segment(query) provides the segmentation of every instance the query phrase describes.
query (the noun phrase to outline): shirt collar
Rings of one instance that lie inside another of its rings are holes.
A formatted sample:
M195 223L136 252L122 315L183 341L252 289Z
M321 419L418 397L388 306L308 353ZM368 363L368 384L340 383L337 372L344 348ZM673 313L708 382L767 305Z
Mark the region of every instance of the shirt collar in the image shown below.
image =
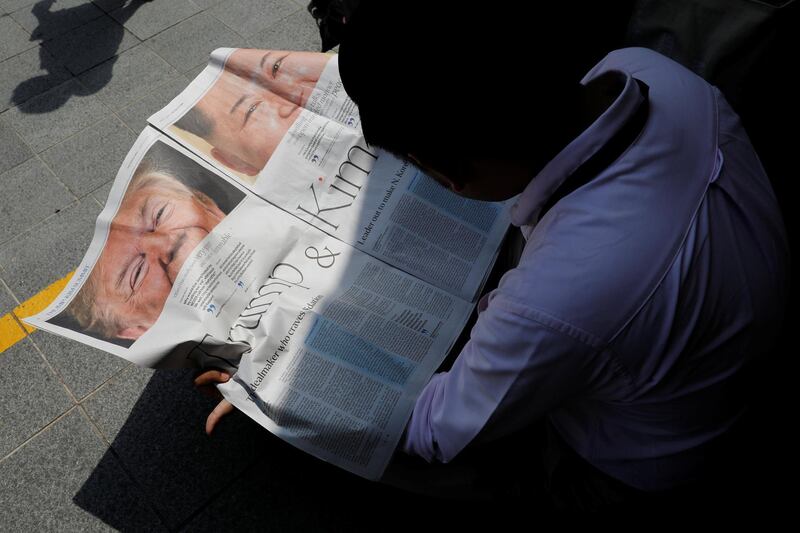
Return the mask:
M511 209L511 222L516 226L530 225L537 221L540 210L547 200L572 173L602 148L623 126L646 99L636 81L628 72L616 71L625 80L623 89L614 101L593 123L555 156L530 182L523 191ZM590 81L584 78L584 83Z

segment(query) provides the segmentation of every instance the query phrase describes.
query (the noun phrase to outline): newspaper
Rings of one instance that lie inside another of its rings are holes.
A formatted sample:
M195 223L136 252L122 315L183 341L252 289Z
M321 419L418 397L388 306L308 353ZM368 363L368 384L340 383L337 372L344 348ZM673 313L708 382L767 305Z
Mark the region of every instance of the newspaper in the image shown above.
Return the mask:
M31 325L107 351L142 366L158 368L220 368L231 373L233 379L217 387L228 401L277 436L317 457L368 479L379 479L390 461L418 395L463 330L509 224L507 204L466 200L445 189L408 162L366 144L356 107L342 88L335 54L222 48L214 51L206 69L170 104L150 118L118 172L87 253L67 286L46 310L25 320Z

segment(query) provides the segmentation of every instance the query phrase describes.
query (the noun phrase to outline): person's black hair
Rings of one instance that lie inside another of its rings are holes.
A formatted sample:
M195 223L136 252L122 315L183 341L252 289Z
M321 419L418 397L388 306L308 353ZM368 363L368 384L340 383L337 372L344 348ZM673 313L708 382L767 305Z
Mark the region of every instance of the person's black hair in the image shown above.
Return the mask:
M177 121L173 124L181 129L204 139L208 139L213 131L214 125L211 119L204 113L196 107L193 107Z
M319 29L321 40L321 51L325 52L340 44L348 20L359 4L359 0L310 0L307 9L314 19Z
M504 6L469 7L466 2L407 0L363 0L348 23L339 52L339 66L344 88L358 106L366 142L403 156L410 153L440 167L454 168L468 155L480 153L495 157L522 158L547 138L541 126L565 116L578 93L580 79L596 62L622 43L631 2L528 2Z

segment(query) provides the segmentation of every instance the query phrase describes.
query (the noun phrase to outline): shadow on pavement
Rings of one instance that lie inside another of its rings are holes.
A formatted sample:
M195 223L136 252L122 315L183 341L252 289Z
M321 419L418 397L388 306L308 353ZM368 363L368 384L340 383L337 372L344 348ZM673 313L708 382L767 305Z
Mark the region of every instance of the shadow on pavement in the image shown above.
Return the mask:
M89 89L80 84L72 84L72 91L60 91L44 102L40 102L35 106L23 106L19 108L23 113L36 114L51 112L63 106L73 95L84 96L95 93L104 87L111 79L117 51L125 33L123 25L136 11L139 7L150 0L121 0L121 4L128 2L121 10L115 13L115 18L118 23L109 24L103 33L88 33L81 35L79 31L72 34L79 41L70 43L72 49L85 51L97 57L111 57L98 66L93 86ZM69 8L52 10L55 0L42 0L30 7L39 24L32 32L31 42L46 39L61 28L68 27L75 20L92 20L92 12L97 12L98 8L92 3L88 2ZM64 65L48 52L45 46L39 45L40 68L47 73L21 82L14 90L11 100L13 105L19 105L40 92L42 87L52 87L64 81Z
M439 521L443 524L474 523L474 517L486 514L486 503L424 497L360 478L317 459L278 439L237 411L225 418L210 438L204 434L205 418L215 404L195 391L191 385L192 373L181 371L157 371L152 376L113 440L112 445L73 499L74 503L112 527L124 531L143 528L142 518L119 506L122 482L107 473L117 471L117 462L140 488L142 503L154 511L168 530L193 530L364 531L404 529ZM128 491L122 498L138 497Z

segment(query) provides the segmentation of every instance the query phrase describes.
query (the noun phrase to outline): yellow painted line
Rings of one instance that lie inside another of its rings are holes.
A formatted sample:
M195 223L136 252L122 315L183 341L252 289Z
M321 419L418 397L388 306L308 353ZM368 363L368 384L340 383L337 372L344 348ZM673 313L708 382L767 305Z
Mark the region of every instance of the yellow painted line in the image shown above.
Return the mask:
M12 312L0 317L0 354L27 336L27 334Z
M0 318L0 354L8 349L34 331L36 329L24 323L20 319L34 315L45 309L65 287L74 272L70 272L63 278L51 284Z

